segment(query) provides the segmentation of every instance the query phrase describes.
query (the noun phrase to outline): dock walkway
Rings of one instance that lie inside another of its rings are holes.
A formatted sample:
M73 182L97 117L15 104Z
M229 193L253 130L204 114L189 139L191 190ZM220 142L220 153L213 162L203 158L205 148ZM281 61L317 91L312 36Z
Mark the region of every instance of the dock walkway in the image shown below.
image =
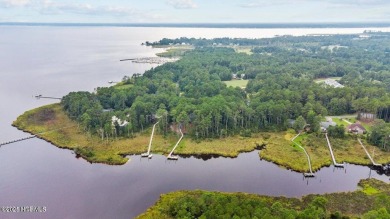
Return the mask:
M309 155L305 149L305 148L298 144L299 143L294 142L294 140L302 133L300 132L299 131L298 135L297 135L292 139L291 140L291 141L305 152L306 156L308 161L309 169L310 172L308 173L304 173L304 176L307 177L313 177L315 176L312 170L311 160L310 159Z
M179 130L181 134L181 135L180 139L179 139L174 147L167 157L167 159L172 160L178 160L178 156L174 156L172 155L174 151L184 136L184 134L182 132L181 127Z
M141 157L146 157L150 158L153 156L150 154L152 142L154 134L155 129L156 125L160 122L158 122L154 124L152 130L151 136L150 139L147 153L145 153L141 154Z
M328 146L330 151L334 166L337 167L344 168L344 164L337 163L335 158L333 152L329 139L327 133L325 133L325 134L327 141Z
M0 147L4 145L10 144L26 140L31 139L36 137L38 136L33 135L31 136L30 136L14 140L6 142L0 143Z
M375 162L368 152L367 150L361 141L359 137L358 140L361 146L362 146L368 157L371 161L374 166L383 166L380 164L375 163Z

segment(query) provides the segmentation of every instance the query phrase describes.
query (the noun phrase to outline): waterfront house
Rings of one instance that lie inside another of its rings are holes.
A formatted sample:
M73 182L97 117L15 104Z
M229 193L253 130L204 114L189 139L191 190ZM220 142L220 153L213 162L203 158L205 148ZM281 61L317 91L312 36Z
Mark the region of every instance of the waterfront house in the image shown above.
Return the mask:
M365 134L366 132L366 130L361 124L355 123L348 126L348 131L355 134Z

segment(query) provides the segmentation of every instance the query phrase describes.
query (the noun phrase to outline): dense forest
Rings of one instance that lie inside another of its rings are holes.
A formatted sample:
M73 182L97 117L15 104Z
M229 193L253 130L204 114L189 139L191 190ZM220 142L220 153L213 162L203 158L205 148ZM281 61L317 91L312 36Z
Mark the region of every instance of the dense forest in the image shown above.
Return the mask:
M302 36L300 37L284 36L267 39L235 39L223 38L210 40L189 38L166 39L153 43L147 42L146 45L160 45L187 44L195 46L195 50L186 52L179 61L162 65L147 71L143 75L137 74L124 77L121 83L125 88L118 86L96 88L96 92L72 92L62 98L63 108L71 118L77 120L85 130L98 135L102 138L131 137L150 126L158 120L160 131L166 134L172 131L172 125L179 124L185 129L186 134L195 139L218 138L235 135L250 136L253 132L286 130L290 126L292 120L302 121L294 124L311 124L311 132L317 132L322 118L327 115L339 115L355 113L370 113L387 122L390 120L390 34L377 32L357 35ZM383 122L373 128L370 139L373 144L386 148L390 146L390 124ZM321 83L315 83L316 78L341 77L339 81L344 87L335 88ZM233 75L249 81L245 89L227 86L224 81L236 80ZM238 53L233 49L237 46L249 46L251 53Z
M347 193L338 193L322 195L313 195L305 196L300 199L295 198L275 197L268 197L242 193L229 193L198 191L180 191L162 195L159 201L146 212L137 218L235 218L275 218L298 219L329 218L333 219L352 218L377 219L381 218L385 219L390 217L390 208L389 185L373 179L362 180L359 184L364 190Z

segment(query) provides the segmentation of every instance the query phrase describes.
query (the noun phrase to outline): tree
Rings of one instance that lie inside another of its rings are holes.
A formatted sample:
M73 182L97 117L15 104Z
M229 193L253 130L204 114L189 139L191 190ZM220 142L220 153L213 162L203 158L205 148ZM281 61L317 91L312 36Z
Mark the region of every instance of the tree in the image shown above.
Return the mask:
M302 116L299 116L295 121L293 125L293 128L298 132L302 130L303 130L304 126L306 125L306 121L305 120Z
M341 126L338 125L334 126L329 126L327 130L328 135L332 137L339 138L344 138L345 136L345 128L342 124Z

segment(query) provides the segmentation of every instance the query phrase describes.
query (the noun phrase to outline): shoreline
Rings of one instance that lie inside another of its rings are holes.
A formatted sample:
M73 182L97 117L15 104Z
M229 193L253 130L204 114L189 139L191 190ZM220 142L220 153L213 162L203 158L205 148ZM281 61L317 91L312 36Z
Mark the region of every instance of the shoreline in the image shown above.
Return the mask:
M59 148L64 149L72 150L76 155L91 163L101 163L111 165L123 165L127 163L129 159L127 156L138 155L142 154L147 147L147 143L150 137L148 131L142 133L138 133L134 138L123 138L108 142L103 141L98 137L91 135L77 129L65 130L67 129L50 130L59 125L67 124L73 125L78 124L66 117L59 104L51 104L27 111L19 117L12 125L21 131L35 135L39 138ZM184 157L193 157L197 159L206 159L221 157L230 158L234 158L243 153L249 153L259 149L259 158L275 164L282 168L290 170L299 173L303 173L307 172L307 162L304 154L293 146L291 142L287 140L294 133L284 132L277 133L258 133L255 137L246 138L239 136L229 137L222 139L206 139L199 143L187 138L179 146L174 154ZM165 155L168 154L172 146L177 139L175 133L164 137L158 134L154 137L155 144L152 149L153 153ZM331 166L331 161L328 152L317 151L307 145L308 153L314 156L313 165L313 171L314 173L325 167ZM42 123L42 121L37 122L37 115L46 109L54 113L55 118ZM347 160L343 162L357 165L366 166L370 166L369 160L365 160L360 158L360 160ZM338 149L336 156L344 161L344 157L340 158L340 154L344 154L345 151ZM354 159L354 154L348 155L347 153L346 158ZM37 124L29 123L34 120ZM386 163L390 162L388 158ZM38 129L43 131L37 132Z
M281 212L281 209L290 209L289 214L294 213L294 218L307 214L306 218L333 218L332 215L340 215L336 218L341 218L341 215L353 218L359 218L379 209L376 203L380 202L383 196L387 196L390 188L390 184L374 179L363 179L358 182L355 190L348 192L336 192L324 194L311 194L300 197L290 197L253 194L242 192L224 192L216 191L196 190L192 191L188 190L181 190L162 194L155 203L142 213L135 218L176 218L183 212L179 211L173 211L169 209L185 209L184 212L188 215L205 216L216 210L220 213L230 213L227 218L235 214L249 215L254 214L258 214L256 218L263 218L264 214L261 213L260 208L266 208L267 212L276 214ZM243 211L239 212L235 211L229 211L229 206L233 201L237 207L249 209L247 212ZM316 211L307 211L307 209L312 209L314 203L321 203L320 207L317 204L316 212L321 211L319 215L313 214ZM187 202L196 207L189 208ZM387 204L382 203L382 209ZM204 205L205 201L210 204Z

